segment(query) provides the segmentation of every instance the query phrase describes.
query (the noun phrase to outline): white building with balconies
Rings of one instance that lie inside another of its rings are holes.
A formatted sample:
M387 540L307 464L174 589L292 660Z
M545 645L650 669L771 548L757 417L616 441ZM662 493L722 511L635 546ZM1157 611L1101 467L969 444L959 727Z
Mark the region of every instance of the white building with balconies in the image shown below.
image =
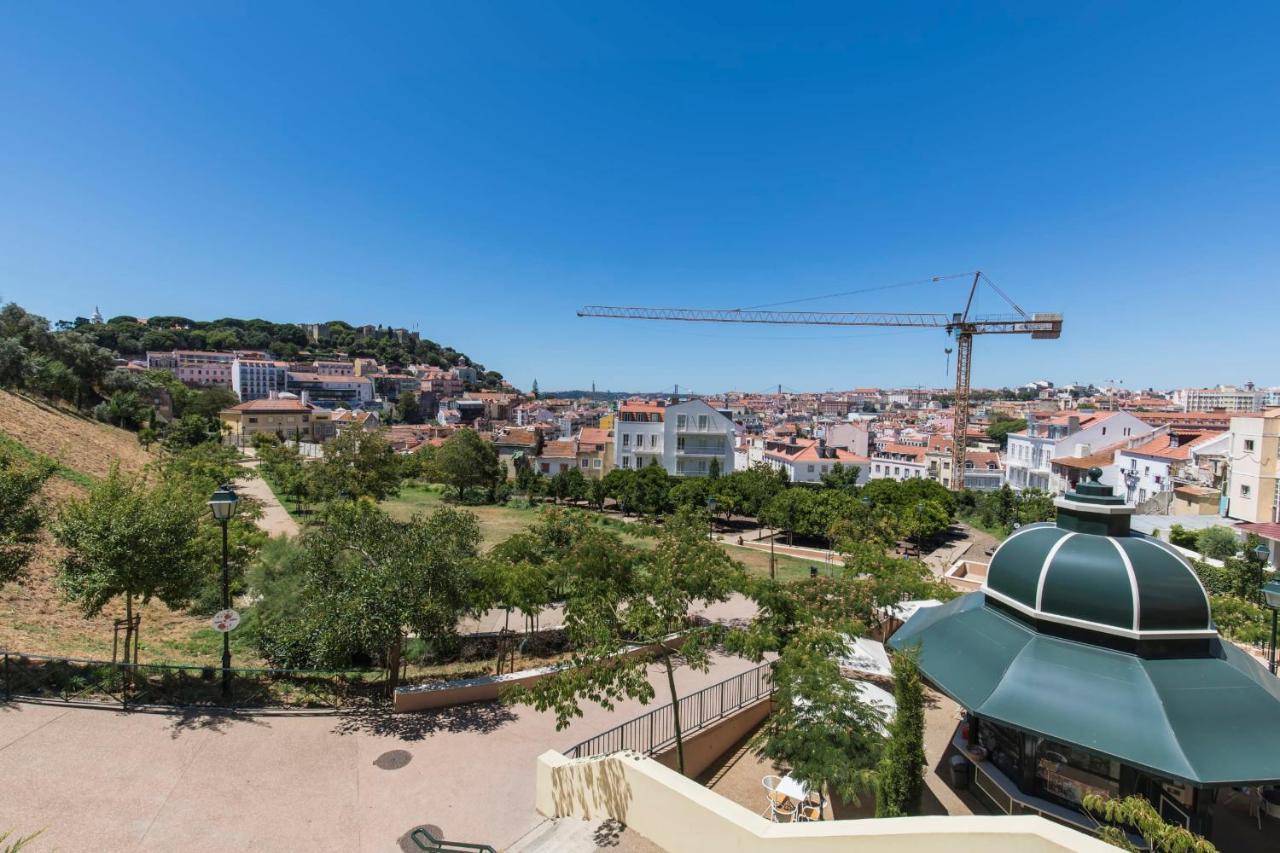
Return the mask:
M1034 488L1052 492L1061 490L1061 484L1054 479L1052 460L1059 457L1082 457L1130 438L1151 433L1154 428L1126 411L1060 414L1048 417L1029 417L1027 429L1017 433L1009 433L1005 460L1005 480L1011 488L1018 491Z

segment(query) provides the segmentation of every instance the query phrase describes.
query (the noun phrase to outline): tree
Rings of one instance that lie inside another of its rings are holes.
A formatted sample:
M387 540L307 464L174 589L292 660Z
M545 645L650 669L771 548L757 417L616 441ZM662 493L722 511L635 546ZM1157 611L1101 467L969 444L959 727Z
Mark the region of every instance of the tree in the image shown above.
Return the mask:
M914 649L896 653L892 662L896 708L895 716L889 728L889 741L876 773L876 817L894 817L918 814L924 787L925 754L924 749L924 701L922 681Z
M504 475L493 445L483 439L472 429L463 428L455 431L435 452L435 467L443 482L457 490L458 501L463 500L468 489L478 487L486 488L492 492Z
M1235 556L1240 547L1240 542L1234 533L1228 528L1219 526L1212 526L1200 530L1196 535L1196 549L1209 558L1223 560Z
M71 402L76 398L79 390L79 384L75 375L69 367L61 362L40 354L29 361L30 374L26 386L52 400Z
M307 465L308 477L308 491L321 501L354 500L365 497L378 501L398 494L404 471L402 462L382 431L369 431L352 427L343 430L337 437L325 443L323 449L323 458Z
M128 625L125 641L127 663L133 639L132 620L135 598L145 603L155 596L172 608L187 605L198 586L205 556L196 542L205 507L169 481L152 486L141 477L124 474L114 465L106 477L94 483L86 496L68 499L51 528L56 541L68 551L58 564L57 583L68 599L77 603L87 617L96 615L114 598L124 596Z
M17 338L3 337L0 341L0 387L11 388L20 388L26 383L28 372L28 351Z
M526 632L532 631L543 608L550 603L555 576L551 554L539 535L530 531L513 535L491 549L479 563L477 578L477 595L473 602L475 609L483 611L495 607L505 611L504 631L509 630L510 616L513 610L520 610L524 618ZM502 656L504 649L500 644L496 672L502 674Z
M712 481L717 480L721 477L721 464L719 458L713 457L710 462L708 468L707 478Z
M1153 853L1216 853L1216 846L1182 826L1166 822L1148 800L1139 796L1112 798L1086 793L1082 802L1084 809L1099 825L1099 837L1107 843L1124 850L1137 851L1137 847L1131 844L1122 827L1130 827L1142 836Z
M788 545L793 543L795 533L809 535L825 533L825 530L817 530L815 523L816 498L814 492L804 487L792 487L784 490L775 495L762 510L760 514L760 521L770 527L786 531L788 535Z
M824 486L830 489L839 489L853 492L857 487L861 469L856 465L845 466L843 463L837 462L829 470L822 474L821 481Z
M533 399L539 399L540 395L538 384L536 377L533 381L531 389L531 395Z
M474 598L475 564L480 538L478 522L472 513L443 506L429 515L416 515L407 522L398 522L366 500L330 505L322 525L309 528L303 535L305 576L302 585L305 604L298 618L315 639L311 657L316 665L339 665L361 651L380 660L388 671L388 694L398 686L404 642L408 632L430 643L455 636L457 621Z
M884 713L864 702L855 682L842 676L837 658L845 637L832 631L809 626L785 643L774 670L774 712L751 742L756 754L791 765L790 775L817 792L825 788L846 801L856 803L860 793L873 785L873 772L883 748Z
M274 488L294 501L295 511L301 511L304 499L308 496L310 485L302 456L295 445L277 442L260 448L259 453L263 469Z
M580 537L567 561L573 576L565 609L565 629L575 651L566 668L527 687L517 687L505 694L505 700L555 712L558 730L582 714L580 702L587 699L611 711L615 702L628 697L647 704L656 694L646 675L649 665L657 661L663 665L671 703L678 769L684 773L684 747L674 673L678 661L700 672L709 669L709 647L729 630L719 625L694 625L688 613L695 602L721 602L743 585L743 571L721 548L707 540L705 518L681 512L665 524L655 549L640 552L606 531L590 530ZM623 655L634 643L644 647L640 654Z
M55 469L53 462L43 461L23 466L8 452L0 451L0 585L21 579L33 555L43 517L38 494Z
M592 478L587 483L587 489L586 498L588 503L598 511L603 512L608 495L608 490L602 478Z
M997 416L985 430L987 437L993 441L998 442L1002 450L1007 447L1007 438L1010 433L1023 431L1027 426L1026 419L1019 419Z
M418 424L422 422L422 415L418 395L411 391L405 391L400 394L396 402L395 412L397 420L403 423L412 424Z

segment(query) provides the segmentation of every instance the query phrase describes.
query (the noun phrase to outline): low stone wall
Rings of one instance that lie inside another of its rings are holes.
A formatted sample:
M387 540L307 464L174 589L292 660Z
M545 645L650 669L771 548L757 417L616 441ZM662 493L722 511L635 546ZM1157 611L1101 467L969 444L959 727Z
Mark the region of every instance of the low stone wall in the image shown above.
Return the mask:
M570 759L553 750L540 755L536 770L536 808L545 816L599 820L612 817L669 853L742 853L746 851L789 853L843 853L854 848L861 853L930 853L941 850L951 853L1104 853L1115 850L1097 839L1038 817L925 817L849 820L775 824L649 758L625 752L598 758Z
M455 680L432 684L410 685L397 688L393 700L393 711L397 713L429 710L469 703L496 700L501 690L512 685L525 685L533 683L560 670L563 666L550 666L499 675ZM646 651L649 647L637 645L621 654L630 657ZM683 643L683 636L673 635L665 641L676 649Z

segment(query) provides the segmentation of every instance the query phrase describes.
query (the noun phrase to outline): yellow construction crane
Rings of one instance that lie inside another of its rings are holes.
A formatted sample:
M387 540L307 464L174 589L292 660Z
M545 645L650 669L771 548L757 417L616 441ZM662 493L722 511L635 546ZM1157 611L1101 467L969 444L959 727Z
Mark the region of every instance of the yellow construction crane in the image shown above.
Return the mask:
M1040 313L1028 314L978 270L972 274L972 281L964 310L956 313L888 313L789 311L733 309L655 308L589 305L577 312L579 317L593 317L700 322L843 326L873 326L944 329L956 339L956 381L951 484L954 490L963 489L967 431L970 407L970 382L973 336L984 334L1028 334L1034 339L1055 339L1060 337L1063 319L1061 313ZM969 316L979 285L984 281L1012 307L1014 314Z

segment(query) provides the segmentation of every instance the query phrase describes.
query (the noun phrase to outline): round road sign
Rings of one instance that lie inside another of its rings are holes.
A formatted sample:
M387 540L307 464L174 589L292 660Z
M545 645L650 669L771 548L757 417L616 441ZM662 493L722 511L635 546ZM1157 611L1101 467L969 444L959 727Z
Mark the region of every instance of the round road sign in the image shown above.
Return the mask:
M211 622L213 629L221 633L227 633L235 629L238 625L240 621L240 614L236 611L232 609L218 611L212 618Z

